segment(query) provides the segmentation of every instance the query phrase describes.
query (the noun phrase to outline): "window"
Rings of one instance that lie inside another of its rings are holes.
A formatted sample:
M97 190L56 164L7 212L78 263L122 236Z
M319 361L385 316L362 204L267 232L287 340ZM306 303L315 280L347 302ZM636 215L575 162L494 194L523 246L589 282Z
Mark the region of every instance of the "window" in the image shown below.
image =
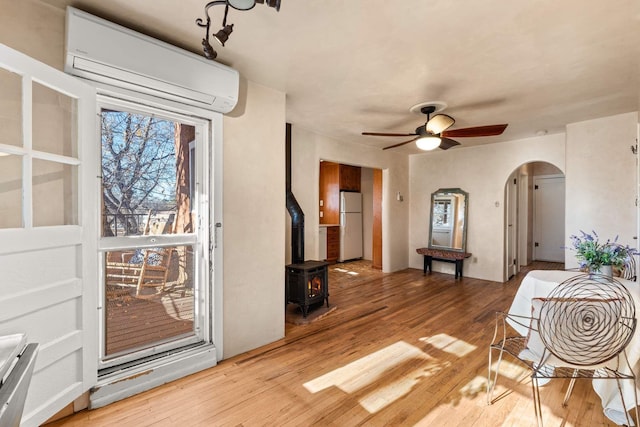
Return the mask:
M103 274L103 299L101 367L106 368L168 352L188 346L210 342L208 294L208 213L205 157L210 122L170 112L107 98L99 98L101 157L101 236L99 248Z
M434 202L434 209L433 207L434 215L434 220L433 224L437 227L450 227L449 223L451 218L451 200L447 199L436 199Z
M0 68L0 91L3 95L1 104L3 113L0 117L0 208L0 229L71 225L78 225L78 168L79 162L77 150L77 99L36 81L31 82L31 96L29 100L23 100L21 75ZM28 101L31 126L27 135L23 133L22 101Z

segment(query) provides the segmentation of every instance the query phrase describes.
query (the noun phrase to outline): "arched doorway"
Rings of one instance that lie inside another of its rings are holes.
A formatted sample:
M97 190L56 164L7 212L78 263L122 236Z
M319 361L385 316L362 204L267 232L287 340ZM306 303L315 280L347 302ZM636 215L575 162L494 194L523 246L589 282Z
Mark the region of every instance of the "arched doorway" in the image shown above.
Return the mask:
M564 174L558 167L546 162L530 162L520 166L510 175L505 184L505 236L504 279L507 280L518 272L523 267L534 261L564 262L565 187Z

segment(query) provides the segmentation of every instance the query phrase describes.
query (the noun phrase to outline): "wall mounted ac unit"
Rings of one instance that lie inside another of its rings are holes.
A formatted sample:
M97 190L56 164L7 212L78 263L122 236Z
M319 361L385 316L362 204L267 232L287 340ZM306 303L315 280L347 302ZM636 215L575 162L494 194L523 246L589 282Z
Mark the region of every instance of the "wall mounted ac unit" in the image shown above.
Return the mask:
M123 27L68 6L67 11L65 72L83 78L199 107L224 113L230 112L238 102L239 76L237 71L229 67Z

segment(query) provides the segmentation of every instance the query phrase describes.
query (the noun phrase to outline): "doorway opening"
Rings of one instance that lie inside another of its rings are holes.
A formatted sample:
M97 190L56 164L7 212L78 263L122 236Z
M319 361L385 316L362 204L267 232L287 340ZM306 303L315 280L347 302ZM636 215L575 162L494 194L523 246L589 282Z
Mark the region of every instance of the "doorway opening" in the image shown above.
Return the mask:
M332 263L338 261L342 262L354 259L362 259L371 261L371 267L382 271L382 169L349 165L321 160L319 170L319 259Z
M530 162L520 166L510 175L505 184L505 232L504 281L508 280L533 261L542 261L564 263L565 226L565 175L558 167L546 162Z

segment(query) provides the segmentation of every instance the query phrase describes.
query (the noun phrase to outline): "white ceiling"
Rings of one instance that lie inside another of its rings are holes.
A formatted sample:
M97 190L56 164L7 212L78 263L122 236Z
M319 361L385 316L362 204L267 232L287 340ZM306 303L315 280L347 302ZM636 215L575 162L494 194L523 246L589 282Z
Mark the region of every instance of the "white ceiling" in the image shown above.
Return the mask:
M235 28L224 48L215 45L219 61L232 66L248 79L287 93L287 120L296 126L343 141L381 148L404 139L360 136L361 131L390 132L413 132L425 119L408 111L411 106L426 101L444 101L449 105L445 112L457 119L454 128L506 123L510 125L501 137L459 138L459 149L473 145L532 137L537 131L562 132L567 123L638 110L640 95L640 8L635 0L598 1L594 0L486 0L479 2L448 0L283 0L280 12L261 4L246 12L231 10L228 20ZM62 9L69 4L198 53L205 31L195 25L195 18L204 17L204 0L41 0ZM224 7L211 7L213 33L221 27ZM419 152L412 143L395 150L409 154Z

